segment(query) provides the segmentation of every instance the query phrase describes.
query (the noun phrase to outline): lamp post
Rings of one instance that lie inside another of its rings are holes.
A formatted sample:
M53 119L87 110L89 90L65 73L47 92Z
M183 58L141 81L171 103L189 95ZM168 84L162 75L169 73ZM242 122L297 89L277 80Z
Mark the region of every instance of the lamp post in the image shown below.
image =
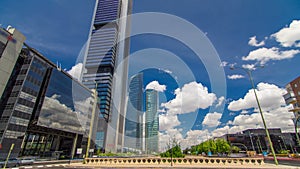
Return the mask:
M236 68L237 68L244 70L248 75L252 86L252 88L254 92L255 97L259 110L262 120L265 130L270 146L274 159L275 164L278 165L278 163L275 152L273 146L270 136L269 132L267 128L263 113L258 98L255 88L253 80L252 75L251 69L246 69L241 67L237 67L231 66L230 69L233 70Z
M87 143L87 147L85 157L87 158L89 156L89 152L91 141L92 134L93 128L94 117L95 115L96 109L98 102L98 97L97 88L98 84L95 80L94 82L95 84L95 88L93 92L94 98L94 104L93 106L91 120L90 125L88 138Z
M249 132L249 135L252 147L252 150L255 151L254 144L253 145L252 135L251 134L253 133Z

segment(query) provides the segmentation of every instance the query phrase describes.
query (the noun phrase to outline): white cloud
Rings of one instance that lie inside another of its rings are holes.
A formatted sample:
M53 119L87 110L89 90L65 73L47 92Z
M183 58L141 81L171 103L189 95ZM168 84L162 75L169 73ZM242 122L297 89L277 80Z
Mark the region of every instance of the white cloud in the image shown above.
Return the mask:
M254 64L244 64L243 63L242 68L250 70L255 70L256 69Z
M179 142L184 139L183 138L183 137L181 133L181 129L177 129L171 128L173 129L168 129L168 130L163 132L159 132L159 147L160 151L166 151L168 148L168 143L169 145L171 141L175 139L175 140Z
M153 81L149 83L146 87L146 89L151 89L155 90L159 92L164 92L166 89L166 85L162 85L158 83L160 82L156 81Z
M292 119L293 113L288 111L288 107L286 106L284 107L278 107L267 111L263 111L264 118L266 122L267 127L270 128L282 128L282 131L289 131L293 129L293 123ZM246 114L242 114L235 117L232 124L242 130L250 128L254 128L259 127L257 128L262 128L264 127L262 121L260 113L256 111L256 112L250 115Z
M269 109L275 107L282 106L280 105L285 105L285 102L283 96L282 96L285 91L285 90L280 88L277 86L273 84L263 83L258 83L256 92L260 103L262 108L265 109ZM238 111L253 108L257 108L257 104L254 93L253 89L250 89L244 97L234 101L230 102L228 106L228 109L232 111Z
M242 110L240 114L244 115L249 113L250 112L246 110Z
M220 124L220 120L222 116L222 114L220 113L215 112L213 113L207 113L202 123L202 124L207 126L208 127L216 127Z
M280 43L283 47L291 47L293 46L300 47L300 20L294 20L290 23L289 27L286 27L280 30L276 33L270 36L275 37L276 41Z
M262 109L265 121L268 128L281 128L283 132L293 131L293 123L292 119L293 113L288 111L289 107L290 106L286 106L283 98L282 94L286 92L286 91L273 84L263 83L259 83L257 86L257 93ZM214 137L219 136L226 134L225 131L228 133L235 133L240 132L247 129L254 128L264 128L262 121L260 112L258 110L257 105L254 94L252 89L250 89L243 98L233 101L229 103L228 109L234 111L238 111L242 110L239 115L234 118L233 120L228 122L227 125L232 125L232 127L226 126L216 129L213 133ZM254 111L250 114L249 108L250 109L254 107Z
M225 127L215 129L212 133L212 136L215 137L219 137L223 135L228 134L230 129L229 126L223 126Z
M217 99L215 94L213 93L209 93L207 87L204 87L201 83L191 82L189 83L184 85L181 89L179 88L175 90L175 98L166 103L163 103L162 106L166 108L168 113L173 114L181 114L194 112L198 109L205 109L212 105L216 99Z
M163 71L169 74L170 74L174 73L172 71L167 69L163 69Z
M218 137L228 133L233 134L248 129L264 128L261 117L260 113L257 110L257 108L253 114L241 114L235 117L233 121L228 121L227 125L221 128L216 129L212 132L214 137ZM292 119L293 113L288 111L288 106L282 107L277 106L279 107L272 109L268 111L263 111L265 121L268 128L281 128L282 132L294 132L293 123ZM229 125L233 125L231 127L227 126Z
M83 69L83 64L81 63L77 63L79 64L74 65L71 69L67 71L72 77L78 80L80 80L82 71Z
M45 100L41 109L41 111L39 121L39 125L46 126L50 128L61 129L61 130L79 132L84 132L86 128L86 124L88 120L88 113L90 112L85 112L91 107L90 103L92 100L92 98L86 98L86 100L78 101L74 98L73 97L75 105L74 103L75 110L73 110L69 107L59 101L60 95L54 94L50 97L45 96Z
M217 102L216 107L218 107L222 105L225 100L225 97L224 96L220 96L222 97L218 98L218 104Z
M195 145L199 144L204 141L208 139L211 135L207 129L203 130L189 130L186 134L185 138L180 141L180 143L182 147L182 149L184 149L193 145Z
M181 124L179 120L178 119L177 115L171 114L162 114L160 115L159 116L159 129L160 131L170 129L175 127Z
M264 64L269 61L272 60L280 60L293 58L295 55L300 53L300 50L296 50L292 49L290 50L280 51L279 48L276 47L268 48L263 47L250 52L247 56L242 57L242 59L246 61L253 60L260 62L260 64Z
M257 47L265 45L265 43L266 42L262 41L258 43L257 39L256 41L256 36L252 36L254 37L250 37L249 40L248 44L251 46L253 46Z
M230 75L226 76L229 77L227 78L232 80L244 78L244 76L243 75L235 74L234 75Z
M224 61L222 61L220 65L222 67L224 67L228 65L228 62Z

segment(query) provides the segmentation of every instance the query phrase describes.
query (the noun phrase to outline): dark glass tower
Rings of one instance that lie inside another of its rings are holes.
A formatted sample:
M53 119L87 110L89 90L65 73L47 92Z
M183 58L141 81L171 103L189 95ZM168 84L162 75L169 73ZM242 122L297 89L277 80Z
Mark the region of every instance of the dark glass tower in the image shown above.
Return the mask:
M95 9L90 38L88 46L88 50L84 60L84 65L86 72L83 73L83 82L88 88L92 89L97 86L98 95L100 99L100 105L99 120L97 134L97 143L101 143L104 145L97 145L97 147L105 149L105 151L114 152L121 150L123 146L124 128L124 116L126 109L125 105L126 88L128 72L127 69L128 64L124 59L129 53L129 39L123 40L125 37L129 35L129 22L127 18L123 20L119 20L119 18L127 16L131 11L131 0L98 0L95 5Z
M143 143L142 145L143 137L143 100L144 102L143 95L143 73L139 73L136 75L131 77L130 80L129 85L129 89L128 93L129 93L127 106L127 110L125 124L125 132L124 147L129 148L128 151L137 151L141 152L142 151Z

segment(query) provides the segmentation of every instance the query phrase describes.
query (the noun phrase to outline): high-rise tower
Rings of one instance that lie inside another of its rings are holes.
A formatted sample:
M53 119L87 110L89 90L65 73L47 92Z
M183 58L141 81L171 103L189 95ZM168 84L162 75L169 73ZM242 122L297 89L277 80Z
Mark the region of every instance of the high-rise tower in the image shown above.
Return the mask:
M125 17L131 13L132 0L97 0L95 4L94 18L93 18L90 38L87 46L88 50L84 60L84 71L82 81L90 89L97 87L98 95L100 99L100 108L97 135L104 138L96 138L99 140L103 139L103 145L96 145L99 147L103 148L107 151L115 152L122 149L124 134L124 117L126 109L126 95L128 70L128 64L124 59L129 53L129 38L124 38L129 36L130 23L128 18L119 20L120 18Z
M152 89L147 89L146 92L146 114L145 131L146 141L145 145L146 151L147 154L152 153L157 153L158 151L158 144L159 140L158 136L159 128L158 107L158 93L156 90Z
M143 95L143 73L138 73L130 78L129 85L127 109L126 117L125 122L125 133L124 146L130 149L127 151L142 151L143 143L143 106L144 102Z

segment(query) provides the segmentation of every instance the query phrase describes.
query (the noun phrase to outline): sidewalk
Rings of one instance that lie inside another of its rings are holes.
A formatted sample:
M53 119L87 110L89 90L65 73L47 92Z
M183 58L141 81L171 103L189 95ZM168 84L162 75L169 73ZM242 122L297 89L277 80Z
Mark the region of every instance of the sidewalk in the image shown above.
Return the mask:
M79 163L73 163L69 165L64 166L67 168L70 167L70 168L74 167L79 168L103 168L145 168L197 168L201 169L201 168L205 169L210 168L219 168L226 169L224 168L233 169L279 169L277 168L286 169L300 169L300 166L296 167L297 166L285 165L280 164L278 165L268 163L266 163L262 165L253 166L245 165L244 166L240 165L241 166L233 165L200 165L196 166L186 165L172 165L174 166L166 165L138 165L140 166L134 165L115 166L113 165L90 165Z

